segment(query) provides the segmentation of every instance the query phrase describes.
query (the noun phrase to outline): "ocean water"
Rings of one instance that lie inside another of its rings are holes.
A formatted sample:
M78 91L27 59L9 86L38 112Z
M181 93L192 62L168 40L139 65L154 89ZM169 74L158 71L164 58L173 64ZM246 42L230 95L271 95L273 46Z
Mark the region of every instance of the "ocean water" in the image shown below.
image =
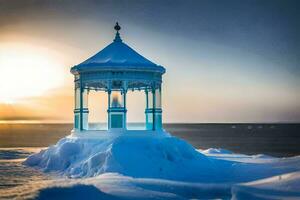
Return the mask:
M216 148L224 148L236 152L246 154L266 154L279 157L288 156L300 155L300 124L164 124L164 128L169 132L174 135L184 139L191 143L194 147L199 149ZM0 148L8 148L39 147L46 147L55 143L61 138L69 134L72 129L72 124L0 124ZM130 127L141 127L141 124L131 124ZM92 124L92 129L97 126Z
M41 148L0 148L0 199L25 199L30 198L33 193L37 188L42 186L40 183L51 179L50 176L36 169L28 167L22 164L26 157L33 153L41 150Z
M194 147L199 149L216 148L222 148L230 150L237 153L250 154L264 154L281 157L300 155L300 124L165 124L164 127L167 131L190 142ZM57 142L61 138L69 134L72 128L72 124L0 124L0 198L11 199L16 198L16 189L21 190L23 195L30 195L35 188L41 186L45 180L50 180L54 178L35 169L24 166L22 163L27 156ZM140 126L140 124L136 124L132 126ZM20 199L24 198L19 196Z

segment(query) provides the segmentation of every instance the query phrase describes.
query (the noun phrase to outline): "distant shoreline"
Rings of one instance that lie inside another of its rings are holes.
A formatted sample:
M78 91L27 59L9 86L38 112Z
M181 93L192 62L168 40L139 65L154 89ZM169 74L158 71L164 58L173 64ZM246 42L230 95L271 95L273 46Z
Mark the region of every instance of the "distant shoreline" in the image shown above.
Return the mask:
M227 125L249 125L253 124L270 125L274 125L278 124L282 125L286 124L288 125L299 124L300 126L300 122L168 122L162 124L167 125L171 124L174 125L178 124L183 125ZM70 124L74 124L71 122L51 122L33 121L13 120L3 121L5 120L0 120L0 125L3 124L43 124L47 125L56 124L54 125L63 124L65 125ZM142 124L145 122L128 122L128 124ZM89 124L106 124L103 122L92 122Z

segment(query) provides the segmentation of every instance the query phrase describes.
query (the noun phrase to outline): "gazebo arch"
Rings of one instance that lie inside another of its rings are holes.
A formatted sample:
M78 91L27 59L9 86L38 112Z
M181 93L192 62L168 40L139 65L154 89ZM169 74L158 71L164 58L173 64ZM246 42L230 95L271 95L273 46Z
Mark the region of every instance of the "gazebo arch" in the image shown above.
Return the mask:
M127 90L141 90L145 91L145 97L146 105L145 112L146 130L162 130L162 117L161 92L162 76L165 72L165 68L150 61L138 53L122 41L119 32L121 28L117 22L115 26L116 34L112 43L107 46L102 50L93 56L81 63L72 67L70 72L74 75L75 93L74 126L74 130L88 130L88 116L89 112L88 103L88 95L90 90L101 91L105 91L107 94L108 107L107 111L108 115L108 129L126 129L127 125L126 112L127 114L126 103Z

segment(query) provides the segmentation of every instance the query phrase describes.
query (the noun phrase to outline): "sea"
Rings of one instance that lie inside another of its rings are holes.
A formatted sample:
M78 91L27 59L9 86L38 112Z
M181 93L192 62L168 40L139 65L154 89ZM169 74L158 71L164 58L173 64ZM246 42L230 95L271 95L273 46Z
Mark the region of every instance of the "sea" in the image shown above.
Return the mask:
M287 157L300 155L300 124L296 123L291 124L281 123L276 123L272 124L268 123L229 123L189 124L178 123L174 124L164 124L164 129L173 135L181 138L187 141L197 149L220 148L229 150L238 153L251 155L262 154L278 157ZM24 166L22 162L31 154L56 143L61 138L70 134L72 128L72 124L11 123L0 123L0 199L4 196L8 199L15 199L16 192L14 189L29 183L33 183L50 179L52 177L36 169ZM130 124L130 128L141 127L141 123ZM95 123L91 128L98 127Z

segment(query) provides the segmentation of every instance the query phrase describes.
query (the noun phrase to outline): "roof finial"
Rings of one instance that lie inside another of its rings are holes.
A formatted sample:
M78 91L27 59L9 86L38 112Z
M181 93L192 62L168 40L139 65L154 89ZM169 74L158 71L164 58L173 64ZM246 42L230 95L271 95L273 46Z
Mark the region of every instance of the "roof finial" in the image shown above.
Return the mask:
M121 28L118 23L117 21L116 24L114 27L114 29L118 32Z
M121 28L119 24L118 23L117 21L116 24L114 27L115 30L117 31L116 34L114 41L115 42L122 42L122 40L119 33L119 30L121 30Z

